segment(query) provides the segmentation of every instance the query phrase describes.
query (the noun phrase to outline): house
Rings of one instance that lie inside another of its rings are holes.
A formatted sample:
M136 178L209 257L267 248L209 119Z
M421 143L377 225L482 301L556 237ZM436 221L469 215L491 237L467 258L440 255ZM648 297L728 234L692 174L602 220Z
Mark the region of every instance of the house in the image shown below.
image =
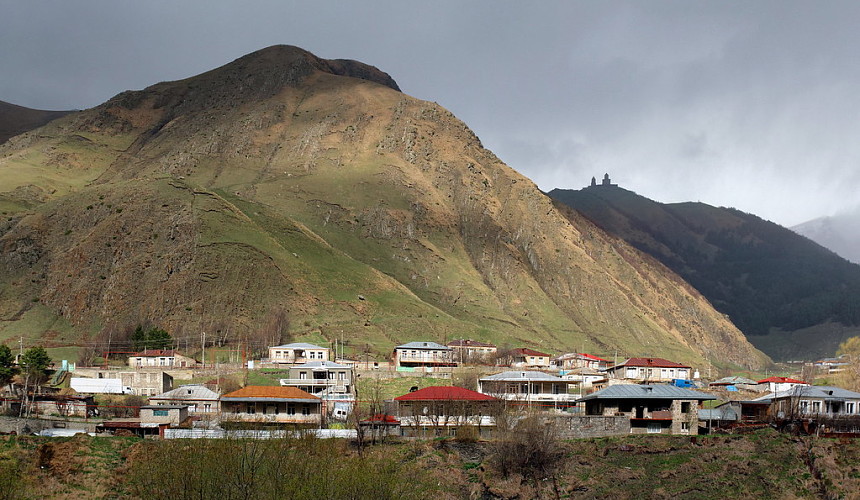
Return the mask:
M596 387L603 388L607 381L606 374L603 372L587 367L580 367L561 372L564 374L560 377L564 380L575 382L584 390L590 390Z
M272 363L289 364L301 364L313 361L328 361L330 358L330 349L312 344L308 343L292 343L284 345L269 347L269 358Z
M724 388L730 391L735 390L760 391L761 389L757 382L747 378L738 376L727 376L729 377L724 377L709 384L710 387L720 388Z
M71 377L69 387L79 393L92 394L133 394L133 390L131 387L122 385L122 379L118 378L97 378Z
M217 414L220 410L220 394L210 389L202 384L190 384L183 385L171 390L149 398L150 405L182 405L187 407L187 411L191 414Z
M573 380L566 380L540 371L508 371L480 378L478 392L489 395L525 406L551 408L564 408L573 406L579 395L571 392L571 388L578 386L578 382Z
M450 341L446 345L452 349L454 360L460 363L471 362L488 362L497 355L497 347L493 344L473 340L463 339Z
M432 436L455 435L457 429L466 425L476 426L480 435L487 435L495 425L495 418L503 409L503 402L495 397L460 387L450 386L431 386L395 398L402 435L427 437Z
M842 356L826 358L816 361L814 364L815 367L824 372L830 374L842 372L850 363L849 355L843 354Z
M774 376L756 382L759 386L759 390L774 393L787 391L799 386L809 386L810 384L802 381L786 377L778 376Z
M167 368L190 368L196 366L197 362L192 358L180 354L175 350L148 349L143 351L132 354L128 359L128 366L132 368L154 367Z
M429 371L437 367L446 367L457 366L453 358L452 348L433 342L411 342L395 347L393 354L394 363L397 370L405 371L409 371L416 368L423 368Z
M282 424L314 427L319 426L322 420L322 402L320 398L295 387L271 386L249 386L221 396L221 425L242 423L268 425L278 425Z
M508 366L520 368L533 368L550 369L550 363L551 355L527 348L517 348L506 353L510 361Z
M31 397L30 403L31 405L31 413L46 416L79 417L92 417L98 414L97 407L93 395L55 394L36 394ZM19 401L15 406L10 405L10 409L16 410L21 406Z
M835 417L860 416L860 393L832 386L806 386L796 385L791 389L773 394L770 398L771 404L770 413L778 418L809 417Z
M280 379L280 385L297 387L311 394L319 396L323 394L351 394L353 387L353 368L349 366L340 364L330 361L314 361L299 365L289 368L289 378Z
M770 399L757 399L755 400L736 400L725 402L710 410L703 409L699 410L699 421L708 429L727 426L761 424L769 422Z
M633 380L645 382L668 382L674 379L690 379L691 371L690 366L660 358L655 358L633 357L617 365L607 368L607 373L611 378Z
M566 371L578 368L589 368L593 370L599 370L604 369L608 366L609 362L602 358L589 354L576 352L563 354L552 359L549 365L553 368Z
M148 405L140 407L139 420L142 423L168 424L172 426L178 426L187 420L189 415L189 407L185 405Z
M630 420L630 432L634 434L652 433L671 434L697 434L699 421L698 412L703 401L717 399L711 395L674 386L661 384L648 385L630 384L621 384L611 386L579 399L578 402L585 402L585 416L627 416Z

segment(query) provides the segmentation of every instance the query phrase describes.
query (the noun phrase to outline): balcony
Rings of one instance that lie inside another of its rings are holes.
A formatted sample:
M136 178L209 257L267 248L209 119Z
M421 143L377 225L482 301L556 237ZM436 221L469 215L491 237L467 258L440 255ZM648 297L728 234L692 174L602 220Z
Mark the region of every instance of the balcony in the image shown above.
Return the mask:
M220 416L221 420L227 422L239 422L269 424L285 423L306 424L318 424L321 420L321 414L316 414L305 415L299 414L288 414L284 413L276 414L268 414L256 413L252 414L246 413L224 413L222 412Z

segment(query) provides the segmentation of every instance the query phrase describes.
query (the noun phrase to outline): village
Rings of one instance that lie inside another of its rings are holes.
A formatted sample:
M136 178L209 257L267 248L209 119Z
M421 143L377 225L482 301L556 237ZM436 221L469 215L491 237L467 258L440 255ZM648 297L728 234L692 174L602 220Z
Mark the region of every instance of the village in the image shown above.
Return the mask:
M790 377L772 376L757 381L737 375L710 380L692 366L656 357L633 357L613 362L591 354L576 352L554 355L525 347L501 350L491 343L462 339L443 344L421 340L396 346L389 361L356 360L338 356L337 348L300 342L268 347L268 356L240 364L244 384L229 383L221 374L237 365L206 363L172 349L146 349L128 354L122 366L106 363L102 366L78 366L63 360L43 383L29 385L17 376L0 394L0 433L68 436L81 433L162 439L220 437L252 433L258 437L276 437L302 430L321 437L426 439L470 435L477 439L492 439L500 421L536 415L554 426L563 439L643 434L694 435L769 427L819 435L860 436L860 393L829 385L817 385ZM840 373L847 363L846 357L820 360L803 373L828 375Z

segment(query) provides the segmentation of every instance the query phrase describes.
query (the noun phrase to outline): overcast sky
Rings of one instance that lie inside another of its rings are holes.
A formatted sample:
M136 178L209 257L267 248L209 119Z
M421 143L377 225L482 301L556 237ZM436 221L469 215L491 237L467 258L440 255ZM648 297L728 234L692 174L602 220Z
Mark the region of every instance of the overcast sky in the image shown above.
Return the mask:
M372 64L391 74L405 93L441 104L467 123L504 162L534 180L541 189L579 188L608 172L619 185L661 202L698 201L741 209L788 226L858 204L860 175L860 2L732 1L435 1L347 2L303 1L72 1L0 0L0 100L41 109L91 108L122 91L195 75L272 44L294 44L325 58L349 58Z

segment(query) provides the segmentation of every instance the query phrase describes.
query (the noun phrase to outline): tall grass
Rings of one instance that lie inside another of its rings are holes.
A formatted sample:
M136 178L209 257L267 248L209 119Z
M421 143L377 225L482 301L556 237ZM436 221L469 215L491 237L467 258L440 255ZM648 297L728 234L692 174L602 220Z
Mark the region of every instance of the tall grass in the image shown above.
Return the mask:
M127 491L136 498L198 499L202 498L237 499L309 498L344 499L362 499L429 498L432 489L423 484L413 468L381 449L359 456L342 440L322 440L310 436L272 440L243 439L195 440L178 440L142 443L129 460Z

